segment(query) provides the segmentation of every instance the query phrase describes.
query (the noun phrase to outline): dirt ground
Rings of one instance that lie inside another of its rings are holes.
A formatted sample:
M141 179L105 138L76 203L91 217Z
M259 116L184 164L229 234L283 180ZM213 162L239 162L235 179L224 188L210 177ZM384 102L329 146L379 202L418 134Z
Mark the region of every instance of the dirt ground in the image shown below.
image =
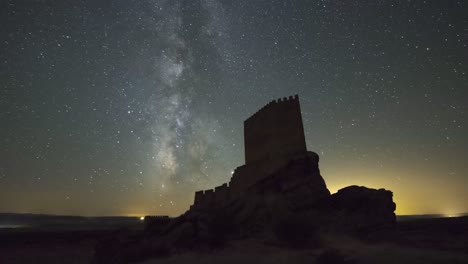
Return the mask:
M4 230L0 232L0 263L5 264L14 263L12 264L21 263L90 263L94 253L94 246L99 238L109 233L109 231L71 231L51 232L32 230Z
M181 252L166 258L152 259L142 262L146 264L158 263L169 264L188 263L192 264L213 263L239 263L246 264L253 263L257 264L270 263L316 263L317 258L326 250L335 249L351 263L361 264L382 263L435 263L453 263L468 264L468 217L455 219L442 219L422 220L399 223L399 234L397 238L386 242L367 242L343 236L331 235L324 236L322 244L319 248L310 248L294 249L282 247L264 240L254 240L232 241L227 247L213 251L199 252ZM0 234L0 263L4 264L31 263L91 263L94 252L94 247L98 240L108 235L113 231L75 231L59 232L3 230Z

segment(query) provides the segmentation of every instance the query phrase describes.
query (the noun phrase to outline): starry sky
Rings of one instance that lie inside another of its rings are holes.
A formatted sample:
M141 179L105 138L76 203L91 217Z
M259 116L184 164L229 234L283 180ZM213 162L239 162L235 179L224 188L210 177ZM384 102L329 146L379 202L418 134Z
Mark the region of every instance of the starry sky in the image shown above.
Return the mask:
M403 1L273 0L269 1L179 0L65 0L47 1L5 0L0 3L0 206L0 212L18 212L87 215L179 215L192 204L194 191L213 187L229 181L233 170L244 163L243 121L270 100L299 93L308 149L321 155L321 172L331 192L352 184L393 190L398 214L442 213L447 215L468 212L468 112L468 3L464 1Z

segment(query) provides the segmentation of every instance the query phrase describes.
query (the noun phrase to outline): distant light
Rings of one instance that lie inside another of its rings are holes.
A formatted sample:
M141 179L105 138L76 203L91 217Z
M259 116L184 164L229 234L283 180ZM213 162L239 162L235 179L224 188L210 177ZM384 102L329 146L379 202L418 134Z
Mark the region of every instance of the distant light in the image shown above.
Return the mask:
M142 217L141 215L140 220L143 221L145 217L143 215Z
M451 214L446 214L443 216L450 218L463 216L461 214L453 213Z

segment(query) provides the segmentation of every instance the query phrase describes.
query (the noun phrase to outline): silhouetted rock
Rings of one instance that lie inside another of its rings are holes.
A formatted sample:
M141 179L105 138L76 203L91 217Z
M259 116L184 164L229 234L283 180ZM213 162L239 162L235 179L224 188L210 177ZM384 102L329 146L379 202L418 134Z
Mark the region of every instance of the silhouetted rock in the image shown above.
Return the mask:
M318 233L318 229L314 222L307 218L300 215L294 214L284 216L280 219L274 225L272 230L278 240L286 246L293 247L305 247L312 248L320 246L320 238Z
M196 236L196 230L193 223L188 221L185 221L176 227L169 233L165 236L165 240L168 244L173 245L180 247L190 247L192 240L196 239L195 234Z
M392 198L392 192L384 189L377 190L359 186L350 186L340 190L331 196L331 204L336 225L342 227L362 233L368 233L394 229L396 225L396 217L394 213L396 206Z

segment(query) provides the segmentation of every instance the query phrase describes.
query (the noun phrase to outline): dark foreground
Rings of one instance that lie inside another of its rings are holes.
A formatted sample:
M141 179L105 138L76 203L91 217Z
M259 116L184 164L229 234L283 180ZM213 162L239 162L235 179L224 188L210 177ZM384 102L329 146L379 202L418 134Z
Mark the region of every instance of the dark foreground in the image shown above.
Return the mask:
M322 237L320 246L297 248L289 248L279 244L270 239L243 240L231 241L226 247L213 250L209 250L189 252L181 252L168 257L147 260L143 263L250 263L399 263L468 263L468 217L421 219L407 221L399 221L398 226L398 234L391 238L379 242L346 237L334 234L327 234ZM51 230L28 228L14 228L10 229L0 229L0 263L91 263L93 259L94 249L97 242L111 235L116 231L107 229L74 231L61 229ZM130 232L137 236L142 232L141 227L131 224L126 232ZM325 255L330 256L343 262L323 262Z

